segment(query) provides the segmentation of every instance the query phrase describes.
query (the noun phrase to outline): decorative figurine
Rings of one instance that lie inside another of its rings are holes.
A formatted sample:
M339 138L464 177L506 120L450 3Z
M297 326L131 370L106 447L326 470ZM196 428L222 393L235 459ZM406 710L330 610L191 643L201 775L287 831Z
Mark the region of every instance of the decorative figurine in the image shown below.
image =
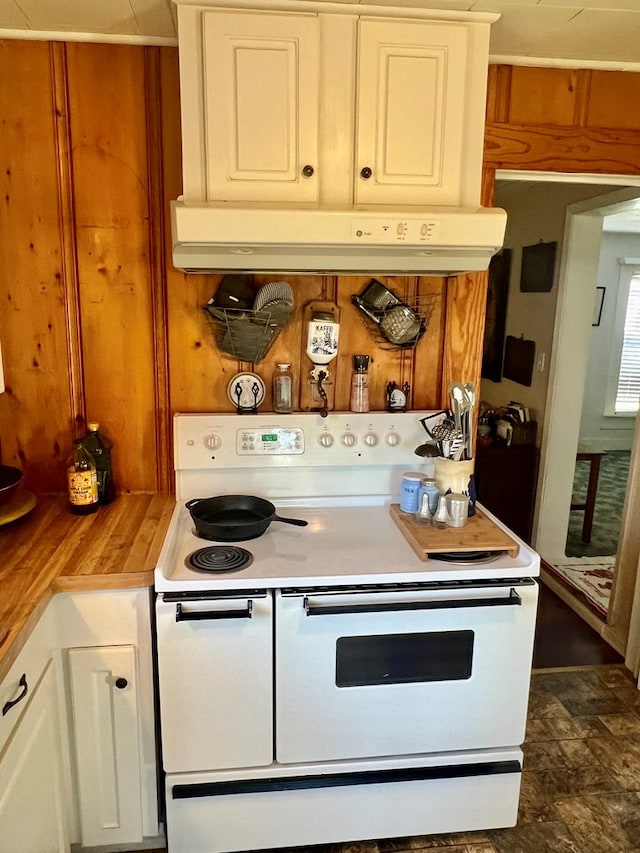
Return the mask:
M386 392L386 409L390 412L406 412L408 398L410 387L409 383L405 382L401 387L394 382L388 382Z

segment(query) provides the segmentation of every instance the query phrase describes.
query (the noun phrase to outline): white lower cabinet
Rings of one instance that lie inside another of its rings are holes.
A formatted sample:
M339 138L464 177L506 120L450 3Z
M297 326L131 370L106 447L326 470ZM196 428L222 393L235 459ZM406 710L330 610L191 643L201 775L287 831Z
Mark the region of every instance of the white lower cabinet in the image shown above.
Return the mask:
M59 593L53 598L0 685L0 708L10 706L0 718L0 853L68 853L70 846L112 848L156 841L159 836L150 595L148 589Z
M135 652L134 646L72 649L68 652L77 772L82 843L86 846L143 841L138 724Z
M69 850L66 815L56 689L56 672L54 662L50 661L28 702L0 757L0 853L64 853Z

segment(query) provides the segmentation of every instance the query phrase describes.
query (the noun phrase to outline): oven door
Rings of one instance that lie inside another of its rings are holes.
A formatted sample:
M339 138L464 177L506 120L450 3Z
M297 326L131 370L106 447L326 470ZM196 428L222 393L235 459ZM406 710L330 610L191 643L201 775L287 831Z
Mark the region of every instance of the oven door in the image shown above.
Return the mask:
M284 590L276 595L276 758L280 763L414 754L520 745L524 740L538 588L530 578L477 584L469 582L345 590Z
M210 770L271 764L273 757L273 704L272 595L264 590L248 590L204 594L168 593L158 596L156 604L158 671L163 763L166 772Z

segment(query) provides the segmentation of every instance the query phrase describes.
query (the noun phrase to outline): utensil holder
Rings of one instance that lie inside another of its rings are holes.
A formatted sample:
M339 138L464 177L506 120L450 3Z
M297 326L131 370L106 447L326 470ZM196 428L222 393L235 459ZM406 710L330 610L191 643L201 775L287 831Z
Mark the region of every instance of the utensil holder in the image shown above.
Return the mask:
M474 460L463 460L459 461L443 457L436 457L434 461L434 478L442 495L452 493L463 494L469 496L469 508L468 515L471 516L475 514L476 497L474 479Z

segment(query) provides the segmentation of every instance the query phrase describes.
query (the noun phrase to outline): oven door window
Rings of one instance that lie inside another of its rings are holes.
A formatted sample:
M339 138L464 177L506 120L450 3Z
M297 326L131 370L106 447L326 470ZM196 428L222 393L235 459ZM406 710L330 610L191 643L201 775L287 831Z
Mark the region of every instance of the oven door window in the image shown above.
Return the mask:
M336 686L341 688L376 685L450 681L469 679L472 671L474 632L470 630L339 637L336 642Z

